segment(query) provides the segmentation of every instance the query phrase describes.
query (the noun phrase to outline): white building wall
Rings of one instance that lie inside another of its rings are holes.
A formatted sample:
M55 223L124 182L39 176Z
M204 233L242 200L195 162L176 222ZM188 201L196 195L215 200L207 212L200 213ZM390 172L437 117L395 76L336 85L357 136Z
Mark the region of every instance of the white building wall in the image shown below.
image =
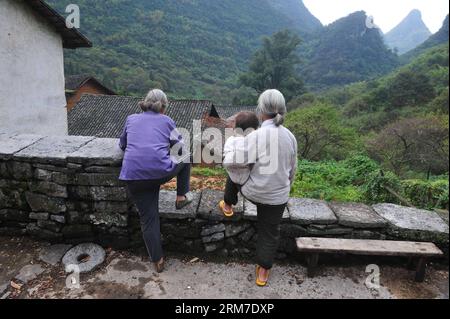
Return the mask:
M20 0L0 0L0 132L15 133L26 133L46 135L68 135L64 75L64 62L62 40L61 36L41 17Z

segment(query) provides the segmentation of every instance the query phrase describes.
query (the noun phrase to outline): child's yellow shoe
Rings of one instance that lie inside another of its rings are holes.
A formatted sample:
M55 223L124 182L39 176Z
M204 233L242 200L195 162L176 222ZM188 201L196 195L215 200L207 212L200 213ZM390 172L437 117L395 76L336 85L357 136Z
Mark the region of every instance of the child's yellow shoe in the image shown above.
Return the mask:
M267 280L264 281L260 279L260 272L263 268L259 266L257 266L256 269L256 285L260 287L265 287L267 285L269 274L270 276L270 272L269 270L265 270L269 273L267 273Z
M223 200L219 203L219 207L225 216L229 218L234 216L234 212L233 209L229 210L226 210L225 207L225 201Z

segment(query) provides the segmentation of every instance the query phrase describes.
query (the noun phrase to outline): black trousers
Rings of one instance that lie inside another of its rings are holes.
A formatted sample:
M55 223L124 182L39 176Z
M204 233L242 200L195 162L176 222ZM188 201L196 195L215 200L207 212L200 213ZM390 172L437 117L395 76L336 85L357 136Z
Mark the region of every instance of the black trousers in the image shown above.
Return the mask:
M140 216L141 227L145 244L151 260L157 263L163 256L163 252L160 229L159 206L159 196L161 185L165 184L175 177L177 177L177 196L185 196L190 191L190 175L191 165L183 163L178 165L176 169L170 174L162 179L154 180L128 181L127 186L130 196L137 208Z
M254 203L257 207L257 216L258 220L257 225L258 231L257 254L257 261L258 265L266 269L272 269L275 257L275 256L279 246L280 236L280 226L283 214L286 208L287 204L273 206ZM238 195L242 186L236 184L228 177L226 182L224 200L229 205L236 205L238 202Z

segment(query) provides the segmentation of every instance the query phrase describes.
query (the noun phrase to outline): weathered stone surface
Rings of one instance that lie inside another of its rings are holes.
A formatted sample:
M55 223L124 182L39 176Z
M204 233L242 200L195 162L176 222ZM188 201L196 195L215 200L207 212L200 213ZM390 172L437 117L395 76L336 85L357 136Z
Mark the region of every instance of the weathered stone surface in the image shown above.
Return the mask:
M449 225L449 212L447 211L437 211L436 213L442 218L447 225Z
M32 210L36 212L47 212L56 214L61 213L66 211L65 201L60 198L55 198L44 195L28 192L27 192L25 196L28 203Z
M58 242L62 240L62 234L53 232L39 227L35 224L28 224L26 228L26 233L31 236L39 239L51 241L49 242Z
M1 210L0 211L0 221L9 221L28 222L29 220L29 212L16 210L12 209L3 209Z
M113 174L119 176L121 169L120 167L99 166L89 166L84 169L85 172L90 173L110 174Z
M109 186L111 187L116 186L123 185L123 183L119 181L119 176L114 174L84 173L76 174L72 180L71 178L71 184L75 185L90 186Z
M69 239L78 238L89 238L93 235L92 230L92 226L88 225L68 225L70 226L65 226L62 230L63 237Z
M227 238L236 236L242 233L251 227L251 225L247 224L239 224L237 225L233 224L229 224L227 225L226 226L225 233L225 237Z
M180 210L177 210L175 206L176 200L176 191L161 191L160 194L159 207L160 217L168 219L194 219L197 214L197 208L199 204L201 194L197 192L193 192L187 195L192 197L192 203Z
M46 170L38 168L36 168L34 172L34 177L39 180L56 183L61 185L65 185L68 184L68 177L67 173L58 172Z
M116 213L96 213L98 214L93 214L89 215L89 219L93 225L104 225L109 226L126 227L128 223L128 221L127 216L122 214Z
M104 201L102 202L94 202L91 208L89 208L92 212L97 213L127 213L128 211L128 203L126 202L112 202Z
M57 244L58 245L54 245L46 247L40 252L39 256L39 260L44 262L53 266L55 266L60 263L60 262L67 251L72 247L71 245Z
M295 238L309 235L308 231L304 227L297 225L293 224L289 224L285 223L287 224L282 224L280 229L280 233L282 237Z
M342 227L321 230L310 227L308 227L307 230L307 234L310 236L335 236L348 235L352 234L353 230L352 228L348 228Z
M13 155L43 138L43 136L33 135L18 135L10 136L3 133L0 137L0 159L10 159Z
M68 196L67 187L52 182L44 181L35 181L29 183L29 187L30 191L54 197L65 198L69 197Z
M222 233L224 232L226 228L224 224L218 224L216 225L208 225L203 227L201 234L202 238L204 236L210 236L210 235L222 232Z
M45 229L55 233L59 233L61 230L61 225L55 222L47 220L40 220L38 221L37 222L37 226L43 229Z
M45 269L39 264L35 264L33 265L29 265L25 266L20 270L19 275L18 273L14 278L26 284L27 283L35 279L45 271Z
M247 220L253 221L257 221L257 208L254 204L247 200L245 200L245 204L244 205L245 209L244 214L244 219ZM290 220L290 216L288 207L286 207L286 209L283 215L283 221L288 221Z
M0 284L0 298L1 298L8 288L8 284L6 283L4 284Z
M252 227L250 228L238 236L239 239L245 242L246 242L250 241L255 234L256 232L254 228Z
M108 165L110 166L119 165L122 163L123 155L123 151L118 147L119 141L116 139L107 139L104 138L100 139L95 139L91 141L73 153L68 156L68 162L79 163L84 164L88 166L97 165Z
M224 193L222 191L208 190L203 190L201 198L198 213L200 217L212 221L236 221L241 219L243 215L244 211L244 202L242 196L239 196L239 202L234 208L235 215L231 218L225 217L219 206L220 201L223 200Z
M221 241L225 239L225 235L222 231L221 233L216 233L212 235L203 237L202 238L203 243L212 243Z
M292 222L296 224L302 225L317 224L332 224L337 223L337 219L332 210L328 206L326 202L324 201L309 199L291 198L290 203L289 210Z
M95 244L89 243L85 243L76 246L70 249L63 257L62 262L65 268L66 272L70 273L74 271L73 265L79 268L80 273L85 273L90 272L94 270L104 262L106 255L104 249L100 246Z
M50 220L56 222L60 224L64 224L66 223L66 219L65 216L59 215L51 215L50 218Z
M32 212L30 213L29 214L29 219L35 220L39 220L42 221L48 220L49 216L49 214L47 213L38 213Z
M381 228L385 227L389 224L385 219L380 216L369 206L363 204L355 203L342 203L334 202L329 204L331 208L337 216L340 225L356 228Z
M24 181L31 179L33 176L33 169L30 163L26 163L13 161L8 163L7 164L6 166L10 176L14 179L19 180L26 180Z
M127 192L125 187L116 187L94 186L69 186L69 195L73 196L73 198L78 199L84 200L103 201L127 201Z
M52 136L41 139L32 145L21 151L15 154L14 158L41 163L49 163L53 164L66 162L67 157L89 142L95 138L91 137L62 136Z
M392 204L379 204L373 206L374 210L380 215L390 222L394 226L400 229L411 230L424 231L440 233L449 234L449 227L435 212L400 206Z
M65 163L58 163L58 165L45 164L39 163L32 163L32 166L38 169L41 169L46 171L57 172L61 173L66 174L68 173L67 164Z
M205 251L208 253L212 253L222 248L224 244L222 243L214 243L210 244L205 244Z

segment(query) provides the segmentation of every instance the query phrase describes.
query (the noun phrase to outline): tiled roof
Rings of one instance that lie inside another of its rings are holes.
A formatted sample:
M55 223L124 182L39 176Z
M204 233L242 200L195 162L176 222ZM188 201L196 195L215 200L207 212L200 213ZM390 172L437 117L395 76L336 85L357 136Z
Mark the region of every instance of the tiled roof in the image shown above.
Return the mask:
M141 113L138 103L144 99L140 97L97 95L84 95L76 105L68 114L69 135L105 137L110 138L118 138L121 134L127 117L132 114ZM193 120L202 120L207 115L213 115L217 114L211 101L201 100L171 100L167 109L166 114L174 120L179 128L185 128L192 131Z
M86 82L91 81L95 82L98 86L102 87L105 91L112 95L116 95L116 93L102 84L94 77L90 75L86 74L82 74L80 75L76 75L66 76L65 79L65 88L66 90L75 91L85 84Z
M68 28L66 25L66 19L44 1L42 0L25 0L24 2L30 6L35 11L49 22L61 36L63 40L63 48L73 49L83 47L92 47L91 41L75 28Z
M256 106L215 106L216 109L221 119L228 119L232 117L233 117L240 112L245 111L254 111L256 110Z

